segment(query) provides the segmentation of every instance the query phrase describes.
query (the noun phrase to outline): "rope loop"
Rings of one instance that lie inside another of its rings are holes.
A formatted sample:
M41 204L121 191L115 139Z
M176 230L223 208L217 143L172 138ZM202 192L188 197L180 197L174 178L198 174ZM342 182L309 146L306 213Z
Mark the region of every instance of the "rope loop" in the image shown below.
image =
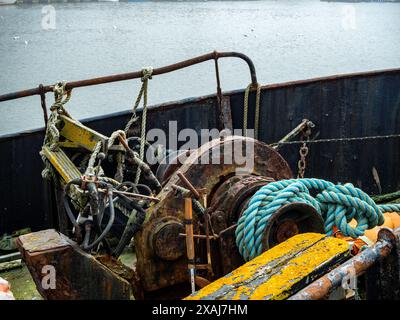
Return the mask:
M336 185L331 182L314 178L292 179L273 182L259 189L250 200L247 208L239 219L236 230L236 243L243 258L247 261L252 259L262 253L262 241L266 227L270 224L272 215L284 205L295 202L300 202L314 207L324 220L325 231L328 235L332 234L335 226L346 236L357 238L363 235L366 230L383 224L384 220L383 213L389 211L400 212L400 205L395 204L385 205L378 205L364 192L350 183ZM354 228L348 223L353 219L357 220L357 224Z
M131 127L138 119L136 112L138 106L143 96L143 110L148 108L147 107L147 92L148 80L153 78L152 77L153 69L152 67L144 67L142 70L143 75L141 79L142 81L143 82L136 100L132 109L132 115L130 119L127 123L124 130L126 134L127 136L129 131Z
M153 67L150 66L142 68L142 71L143 75L141 79L142 82L144 82L150 79L152 79Z
M60 114L65 114L69 116L65 109L64 110L64 106L71 98L72 94L72 90L65 91L65 87L66 83L65 81L59 81L54 85L53 89L55 100L55 101L50 108L51 112L56 111Z

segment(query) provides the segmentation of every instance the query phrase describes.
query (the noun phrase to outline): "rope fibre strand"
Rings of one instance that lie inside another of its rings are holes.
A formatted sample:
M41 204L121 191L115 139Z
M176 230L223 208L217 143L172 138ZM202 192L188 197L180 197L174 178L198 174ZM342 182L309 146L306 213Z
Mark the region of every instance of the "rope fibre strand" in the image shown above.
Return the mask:
M243 258L248 261L262 253L262 239L264 235L264 231L274 213L284 205L295 202L305 203L314 207L324 220L325 233L332 235L335 226L346 236L357 238L363 235L366 230L384 224L383 212L400 212L400 204L377 205L365 192L349 183L336 185L331 182L314 178L292 179L273 182L259 189L251 199L247 208L239 219L236 231L236 243ZM356 227L352 227L348 224L354 218L357 222ZM311 189L317 193L315 197L310 194Z

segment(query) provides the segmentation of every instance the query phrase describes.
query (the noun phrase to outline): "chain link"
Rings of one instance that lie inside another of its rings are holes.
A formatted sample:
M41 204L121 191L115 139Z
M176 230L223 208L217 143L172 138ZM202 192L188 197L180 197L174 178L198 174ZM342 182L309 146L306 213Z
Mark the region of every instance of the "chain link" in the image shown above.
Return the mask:
M309 152L309 149L307 145L307 142L309 142L311 133L311 126L309 126L302 132L301 141L304 141L299 149L299 152L300 158L298 162L298 173L297 178L304 178L304 175L306 167L306 158Z
M297 178L304 178L304 175L306 167L306 158L309 152L309 148L308 148L306 140L305 139L302 145L299 149L299 152L300 158L298 162L298 173Z

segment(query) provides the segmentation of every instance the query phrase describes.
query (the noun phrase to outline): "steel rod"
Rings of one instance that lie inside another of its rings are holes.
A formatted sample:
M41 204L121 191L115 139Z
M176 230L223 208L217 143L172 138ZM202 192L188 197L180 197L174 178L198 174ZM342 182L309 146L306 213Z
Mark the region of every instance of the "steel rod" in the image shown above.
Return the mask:
M254 85L257 84L257 79L254 65L251 59L247 56L241 53L235 52L217 52L215 51L210 53L163 67L153 69L152 76L160 75L188 67L197 64L210 60L213 60L221 58L231 57L240 58L246 62L250 70L251 80ZM71 90L75 88L84 87L108 83L134 79L141 78L143 74L142 70L139 71L95 78L70 82L66 82L65 89L67 90ZM40 95L41 92L49 92L53 91L53 85L47 85L40 88L34 88L11 93L0 95L0 102L5 101L12 100L35 95Z
M123 191L113 190L113 193L125 195L129 197L146 200L158 202L160 201L160 199L155 197L149 196L144 195L135 193L127 192ZM100 188L97 190L105 194L107 191L107 190Z
M198 199L200 198L200 194L199 193L186 177L185 177L183 173L178 171L177 174L181 181L186 187L186 188L190 190L196 199Z
M390 230L385 228L380 230L377 243L371 247L366 249L354 257L309 285L288 299L289 300L317 300L326 298L332 291L342 285L343 280L347 277L352 276L357 276L362 274L377 261L389 255L395 244L396 240L400 235L400 229L397 229L394 233Z

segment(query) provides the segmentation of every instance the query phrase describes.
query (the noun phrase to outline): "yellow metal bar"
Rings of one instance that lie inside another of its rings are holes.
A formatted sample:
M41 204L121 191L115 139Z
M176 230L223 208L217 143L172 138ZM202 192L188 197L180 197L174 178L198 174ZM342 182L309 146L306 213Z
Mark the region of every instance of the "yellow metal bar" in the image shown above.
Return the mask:
M68 140L70 140L64 145L69 147L78 146L84 148L92 152L96 144L99 140L103 140L103 146L109 138L85 126L81 123L75 120L68 117L62 115L61 117L64 125L60 131L60 135Z
M307 233L295 236L267 251L225 276L219 279L193 294L185 299L192 300L204 299L209 300L218 300L222 299L233 300L266 300L285 299L323 274L327 272L343 261L350 255L348 243L344 240L313 233Z
M56 170L61 176L66 183L67 183L73 179L78 178L82 175L73 163L61 149L59 149L56 151L51 151L49 147L44 147L43 150L44 154Z

